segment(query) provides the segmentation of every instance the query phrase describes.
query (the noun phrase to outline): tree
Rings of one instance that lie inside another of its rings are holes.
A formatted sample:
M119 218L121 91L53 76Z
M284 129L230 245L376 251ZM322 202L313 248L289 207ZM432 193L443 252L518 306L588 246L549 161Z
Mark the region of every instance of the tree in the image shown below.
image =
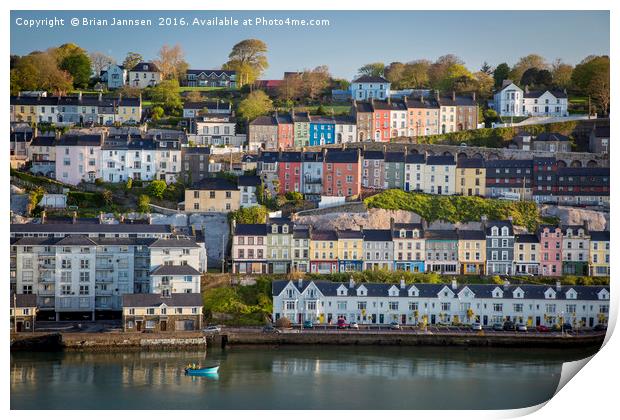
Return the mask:
M169 115L181 109L182 105L181 97L179 91L179 84L178 80L163 80L162 82L150 89L150 96L152 101L160 105Z
M273 103L269 97L262 90L257 90L250 93L244 100L239 103L238 110L238 115L243 119L249 121L253 120L259 116L264 115L271 111L273 108Z
M30 54L21 58L15 65L11 72L10 83L11 81L11 94L16 95L19 91L28 90L45 90L53 93L57 95L62 95L72 88L72 76L67 72L59 69L56 59L48 52L39 52Z
M91 63L89 57L84 53L78 52L65 56L62 60L59 67L63 70L67 71L73 78L73 85L77 88L87 88L91 75Z
M393 88L398 89L402 88L401 82L403 77L403 73L405 69L405 64L398 62L391 62L385 69L385 78L391 83Z
M56 60L59 65L66 58L72 55L79 55L81 54L87 56L86 50L85 50L77 45L72 43L67 43L56 47L48 49L48 51Z
M429 86L429 72L431 64L428 60L418 60L407 63L403 71L400 86L403 88L407 87L410 88L424 88Z
M445 88L445 85L450 83L446 81L449 79L450 68L451 69L454 77L454 69L459 69L464 68L464 62L458 57L452 54L448 54L438 58L429 68L429 79L431 87L438 89Z
M287 102L299 98L303 95L303 83L301 74L296 72L292 73L287 73L284 78L282 83L277 89L277 97L281 100Z
M147 195L143 194L141 194L138 198L138 202L137 206L139 211L142 213L149 213L150 211L150 199Z
M178 44L172 47L168 45L163 45L160 49L158 55L158 59L154 60L154 64L157 66L161 73L162 79L167 80L174 79L179 80L185 75L188 65L184 57L184 53L180 45Z
M492 97L494 84L494 77L489 73L480 71L473 74L473 78L475 79L476 83L476 94L479 99L487 99Z
M520 84L523 86L532 86L536 84L537 74L538 76L539 69L535 68L528 68L523 74L520 80Z
M589 88L590 93L592 97L601 107L602 111L604 115L608 115L609 108L610 102L610 73L609 67L603 72L598 72L592 77L591 82Z
M531 68L544 69L548 69L549 67L546 61L542 56L535 54L531 54L520 58L518 62L514 65L510 73L510 78L516 81L520 80L526 70Z
M465 66L461 64L451 64L442 71L442 77L434 81L433 87L437 88L437 89L446 91L453 90L460 86L467 85L469 86L473 80L473 76ZM471 89L471 86L465 89Z
M116 63L115 59L103 53L99 52L93 52L89 54L89 56L93 72L96 77L99 77L102 71L106 70L107 68Z
M157 121L163 117L164 113L164 109L160 106L154 106L151 111L152 116L153 120Z
M264 70L268 68L268 62L265 54L267 51L267 46L263 41L256 39L246 39L234 45L229 56L229 60L225 63L223 67L228 70L235 70L237 73L237 82L239 86L252 83L261 76Z
M506 80L509 78L510 70L508 64L504 62L498 65L493 72L493 76L495 84L495 88L500 88L504 80Z
M552 86L553 78L552 79L552 74L549 70L545 69L540 69L536 75L535 81L536 85L541 87L548 88Z
M149 194L153 197L160 199L162 199L163 195L166 190L167 186L166 182L162 180L154 180L150 182L149 187Z
M346 90L348 90L350 86L350 82L348 80L344 79L332 79L331 83L333 89Z
M370 63L364 65L358 69L358 74L361 76L368 76L383 77L385 72L385 64L380 62L376 62L374 63Z
M105 204L109 206L110 205L113 203L113 196L112 191L108 189L104 189L104 190L102 193L102 198Z
M133 52L128 52L122 64L124 68L128 71L130 70L143 60L143 58L141 54Z
M576 66L572 74L571 80L575 87L582 93L591 96L601 107L604 113L608 113L609 101L610 97L609 90L610 68L610 61L608 56L595 56L586 61L585 60Z
M303 72L302 76L303 92L305 96L312 100L316 100L325 91L329 84L330 76L329 71L327 66L323 65L324 66L319 66L310 71Z
M185 98L186 102L191 102L189 103L195 102L199 102L202 100L202 96L201 92L197 91L190 91L186 93Z
M563 63L560 59L556 59L552 65L552 73L553 85L559 88L564 89L571 87L571 78L573 70L573 66L569 64Z
M140 96L141 92L140 88L134 87L127 84L119 88L116 92L123 97L127 97L136 98Z
M492 75L493 73L493 68L489 65L487 61L484 61L484 62L481 67L480 72L482 72L488 75Z
M235 221L239 224L262 224L266 223L268 212L266 207L262 205L257 206L245 207L230 213L230 219Z

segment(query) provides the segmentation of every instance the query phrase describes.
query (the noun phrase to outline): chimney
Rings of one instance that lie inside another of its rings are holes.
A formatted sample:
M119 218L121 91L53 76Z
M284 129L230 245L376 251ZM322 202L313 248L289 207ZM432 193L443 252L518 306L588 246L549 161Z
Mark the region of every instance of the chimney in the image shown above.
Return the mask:
M401 289L405 289L406 284L405 283L405 279L402 277L401 276L400 283L400 287Z
M453 278L451 282L451 286L453 290L456 290L458 286L458 284L456 278Z
M349 288L354 288L355 286L355 282L353 278L353 276L351 276L349 280Z
M390 230L393 231L394 229L394 217L391 217L390 220Z
M508 290L509 285L510 287L510 282L506 279L504 279L503 286L504 290Z
M76 224L77 222L77 211L74 211L72 217L72 224Z
M559 292L561 289L561 284L560 280L557 280L556 283L556 290Z

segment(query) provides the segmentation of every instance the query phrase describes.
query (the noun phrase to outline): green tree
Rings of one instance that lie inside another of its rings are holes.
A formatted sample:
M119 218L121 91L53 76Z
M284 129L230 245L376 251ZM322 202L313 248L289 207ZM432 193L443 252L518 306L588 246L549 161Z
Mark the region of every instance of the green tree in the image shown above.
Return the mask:
M138 198L138 204L137 202L138 210L142 213L149 213L150 211L150 199L147 195L143 194L141 194Z
M45 90L57 95L62 95L72 88L73 80L69 73L60 69L54 56L47 52L37 52L20 58L16 63L10 74L11 94L16 95L19 91L28 90Z
M162 199L165 191L166 191L167 185L165 181L161 180L154 180L150 182L149 187L149 194L153 197L160 199Z
M383 77L385 72L385 64L380 62L373 62L375 63L370 63L364 65L358 69L358 74L361 76L368 76Z
M224 69L237 71L237 82L239 86L250 84L260 77L263 71L268 68L268 61L266 56L267 46L263 41L256 39L246 39L234 45L229 56L229 60L223 65Z
M505 62L498 65L493 72L493 76L495 84L495 88L500 88L503 82L503 81L508 79L509 77L510 72L510 68L507 63L506 64Z
M556 59L552 65L552 71L553 85L557 87L562 89L566 89L571 87L571 77L574 69L572 65L564 63L559 59Z
M302 201L303 201L304 197L302 193L295 191L290 191L286 193L285 196L287 200L292 201L298 203Z
M402 73L402 78L399 85L404 88L425 88L429 86L429 72L431 64L429 60L417 60L406 64L406 65Z
M122 64L125 69L130 70L143 60L143 58L141 54L134 52L128 52Z
M610 61L608 56L593 56L585 59L579 64L575 68L572 74L571 80L575 87L582 93L590 96L598 103L605 114L608 112L610 95L609 90L610 68Z
M266 93L260 90L257 90L250 93L244 100L239 103L238 110L238 115L243 119L249 121L253 120L259 116L264 115L271 111L273 108L273 103Z
M268 212L266 207L262 205L257 206L245 207L230 213L230 219L235 221L239 224L259 224L266 223Z
M79 88L86 88L90 80L91 72L91 65L90 58L84 52L75 52L62 59L59 66L63 70L67 71L73 78L74 87Z
M150 94L151 100L159 105L169 114L174 114L182 109L182 103L179 89L180 89L178 80L163 80L162 82L150 89Z
M550 68L546 61L542 56L535 54L530 54L520 58L518 62L512 67L510 74L510 78L514 81L519 81L523 75L525 71L531 68L544 69Z
M154 106L151 111L152 116L153 120L157 121L163 117L164 113L164 109L160 106Z

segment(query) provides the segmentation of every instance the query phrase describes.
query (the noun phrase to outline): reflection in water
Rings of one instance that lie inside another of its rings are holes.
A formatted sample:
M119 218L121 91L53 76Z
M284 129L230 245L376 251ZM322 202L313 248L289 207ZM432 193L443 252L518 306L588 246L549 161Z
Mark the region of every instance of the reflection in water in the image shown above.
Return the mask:
M394 347L284 347L280 348L252 347L222 351L198 352L62 353L13 353L11 359L11 405L13 409L38 409L70 408L93 409L270 409L357 408L361 409L516 408L540 403L551 397L559 380L562 362L590 356L594 351L567 350L563 351L527 350ZM184 368L190 361L204 365L220 365L219 375L185 376Z

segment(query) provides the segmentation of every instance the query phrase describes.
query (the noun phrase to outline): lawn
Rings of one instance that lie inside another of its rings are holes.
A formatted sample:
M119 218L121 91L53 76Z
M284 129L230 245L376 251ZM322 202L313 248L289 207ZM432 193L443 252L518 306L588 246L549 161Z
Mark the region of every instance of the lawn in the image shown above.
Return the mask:
M191 91L205 92L212 91L235 90L236 89L231 89L223 87L192 87L184 86L179 88L179 92L181 93Z

